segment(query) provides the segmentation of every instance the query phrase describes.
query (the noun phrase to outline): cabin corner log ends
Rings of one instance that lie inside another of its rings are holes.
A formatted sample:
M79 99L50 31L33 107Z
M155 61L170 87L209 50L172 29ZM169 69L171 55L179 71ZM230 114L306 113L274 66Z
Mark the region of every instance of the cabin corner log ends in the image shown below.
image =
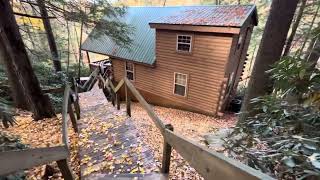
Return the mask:
M106 80L99 74L99 80L103 83L103 87L109 89L113 97L113 105L117 104L117 108L120 108L119 95L119 91L122 86L125 86L127 116L131 116L131 110L130 106L131 102L131 95L137 99L140 104L147 113L161 133L164 139L164 144L162 162L161 173L168 174L170 169L170 161L172 148L176 150L182 157L206 179L234 179L247 180L264 179L268 180L273 178L261 172L216 152L189 140L174 132L172 124L164 124L162 120L157 116L150 105L146 101L130 81L125 77L120 81L116 87L113 84L111 80L107 78Z

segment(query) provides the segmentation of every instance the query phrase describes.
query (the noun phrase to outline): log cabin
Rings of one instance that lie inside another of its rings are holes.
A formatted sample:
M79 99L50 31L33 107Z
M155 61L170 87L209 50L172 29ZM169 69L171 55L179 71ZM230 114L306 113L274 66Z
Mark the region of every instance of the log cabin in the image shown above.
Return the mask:
M132 81L135 86L148 102L152 104L181 109L211 115L218 115L224 112L227 105L235 94L244 66L253 27L258 24L256 5L220 5L218 6L184 6L162 7L129 7L123 20L134 29L131 36L133 41L130 48L119 47L108 35L102 35L98 37L93 36L95 28L82 45L81 49L86 52L101 54L107 56L111 59L114 79L117 83L125 76Z

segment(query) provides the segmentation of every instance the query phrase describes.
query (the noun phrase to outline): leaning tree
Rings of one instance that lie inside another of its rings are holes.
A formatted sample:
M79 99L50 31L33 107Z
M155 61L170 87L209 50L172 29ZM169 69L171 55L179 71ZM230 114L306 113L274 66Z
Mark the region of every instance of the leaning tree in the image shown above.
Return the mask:
M12 82L11 83L11 89L14 93L15 99L23 99L24 102L27 103L28 108L32 111L35 120L41 119L47 117L51 117L55 115L54 111L47 95L44 95L41 89L37 78L33 71L30 61L17 24L9 1L5 0L6 1L0 1L0 47L1 55L4 55L3 61L5 65L8 72L9 78Z
M245 119L249 115L251 116L255 114L255 111L252 111L254 104L250 103L251 99L271 93L273 89L273 83L266 71L270 69L273 64L277 61L280 60L283 49L290 26L299 0L273 0L271 6L269 15L267 20L262 38L253 68L250 80L248 84L247 91L245 95L241 111L243 113L240 117L239 122Z

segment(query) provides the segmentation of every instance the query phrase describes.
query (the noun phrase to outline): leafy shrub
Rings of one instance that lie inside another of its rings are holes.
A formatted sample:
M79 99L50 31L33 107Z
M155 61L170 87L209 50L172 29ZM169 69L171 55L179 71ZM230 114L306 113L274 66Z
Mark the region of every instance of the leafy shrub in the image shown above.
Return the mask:
M226 138L226 147L231 150L234 157L239 158L247 162L251 166L280 179L303 179L311 177L320 177L320 113L319 109L320 105L320 72L303 59L289 57L285 57L275 64L272 69L268 71L274 81L274 92L270 95L253 99L252 101L255 105L254 111L259 112L254 117L250 117L240 123L230 137ZM237 136L242 138L234 138Z
M69 70L67 74L66 69L64 66L64 71L58 72L54 72L52 62L48 61L46 62L37 62L33 64L33 67L42 88L43 89L48 89L61 87L66 83L71 83L73 77L77 77L78 73L78 64L70 64ZM53 106L55 108L56 112L61 112L63 97L63 93L51 93L53 94L49 94L50 99ZM85 66L81 66L81 75L84 76L89 76L90 74L90 70L89 68Z
M276 91L283 96L292 95L297 96L298 100L302 100L306 98L311 93L318 92L320 89L320 73L318 69L314 68L314 64L308 62L304 60L299 58L289 57L284 57L274 65L275 66L267 72L272 74L271 77L274 81L274 86Z

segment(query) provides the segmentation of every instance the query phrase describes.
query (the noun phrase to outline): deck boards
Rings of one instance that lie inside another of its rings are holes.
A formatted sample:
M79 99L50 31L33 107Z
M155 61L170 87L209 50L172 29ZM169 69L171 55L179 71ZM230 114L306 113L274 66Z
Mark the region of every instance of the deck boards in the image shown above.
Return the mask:
M94 176L97 179L108 179L113 178L117 175L124 174L120 179L127 177L128 174L149 174L148 177L150 177L150 173L158 172L159 170L157 163L149 146L145 144L136 127L130 117L126 116L124 109L118 110L109 102L106 99L102 91L96 85L91 91L80 94L81 118L78 123L80 140L79 145L79 153L81 164L81 179L93 179Z

